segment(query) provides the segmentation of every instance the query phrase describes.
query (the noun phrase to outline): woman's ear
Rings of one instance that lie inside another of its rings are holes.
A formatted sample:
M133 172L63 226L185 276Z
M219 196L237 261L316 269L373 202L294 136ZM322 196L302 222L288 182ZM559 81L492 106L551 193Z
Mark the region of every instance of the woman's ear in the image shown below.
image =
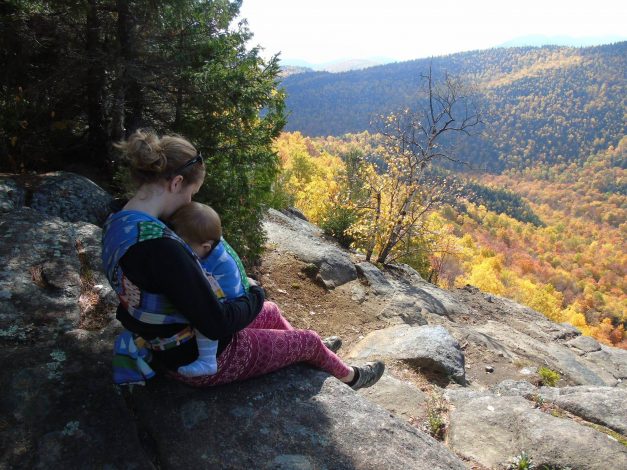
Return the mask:
M169 181L169 185L168 185L170 192L177 193L175 192L181 191L180 190L183 185L183 181L184 179L182 175L176 175Z

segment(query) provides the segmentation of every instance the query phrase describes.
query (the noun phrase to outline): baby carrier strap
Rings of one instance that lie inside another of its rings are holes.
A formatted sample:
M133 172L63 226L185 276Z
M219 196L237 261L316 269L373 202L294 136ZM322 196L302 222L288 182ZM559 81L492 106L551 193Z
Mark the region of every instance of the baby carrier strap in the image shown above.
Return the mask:
M198 263L198 260L191 248L161 221L142 212L134 211L122 211L110 216L105 223L103 233L103 244L102 261L108 279L118 296L122 305L135 319L148 324L159 324L188 323L187 319L176 311L174 307L165 296L141 290L126 277L120 265L120 260L133 245L144 241L162 238L169 238L180 242Z

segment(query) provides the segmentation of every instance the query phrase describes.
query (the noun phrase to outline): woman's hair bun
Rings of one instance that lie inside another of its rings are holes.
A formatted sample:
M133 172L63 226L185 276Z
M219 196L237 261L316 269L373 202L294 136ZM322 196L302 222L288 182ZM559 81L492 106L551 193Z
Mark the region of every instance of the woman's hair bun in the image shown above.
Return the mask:
M131 179L140 187L144 184L156 183L160 181L169 180L175 176L180 175L185 179L184 184L202 181L205 174L204 164L194 165L185 164L194 160L198 153L195 147L187 140L181 136L167 135L160 137L153 131L140 128L125 140L113 145L122 152L124 158L127 162Z
M141 130L136 131L125 141L116 145L125 155L133 169L145 172L157 173L161 173L166 169L167 163L167 158L162 148L159 137L154 132Z

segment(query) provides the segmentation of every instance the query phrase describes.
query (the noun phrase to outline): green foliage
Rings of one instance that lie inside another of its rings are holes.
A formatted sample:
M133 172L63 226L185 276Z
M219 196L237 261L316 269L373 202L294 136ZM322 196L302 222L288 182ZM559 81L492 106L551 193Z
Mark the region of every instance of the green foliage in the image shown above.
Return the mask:
M504 213L517 220L523 222L528 222L541 228L544 224L525 200L518 194L512 191L505 189L486 186L476 182L469 181L464 186L464 191L467 199L472 202L478 205L483 205L489 210L498 213Z
M523 450L520 454L512 458L508 466L508 470L530 470L534 468L533 462L530 456Z
M541 379L543 385L554 387L560 379L561 377L559 373L547 367L542 366L538 368L538 373Z
M268 203L269 207L273 208L280 211L289 207L293 207L296 199L294 195L288 191L284 185L276 183L272 187L271 194Z
M427 430L431 436L439 440L443 440L446 429L446 424L444 416L447 411L447 406L442 396L436 393L427 401L427 423L426 421Z
M398 258L398 262L407 264L413 268L426 280L430 282L436 283L437 279L431 279L433 276L433 270L431 265L430 254L434 251L430 242L423 237L417 236L403 241L401 249L401 253Z
M335 206L329 206L327 210L323 213L320 225L324 233L332 236L337 239L342 247L349 248L355 239L350 233L349 229L357 220L359 215L357 210L351 207L337 205Z
M212 205L221 215L226 236L249 265L259 256L264 239L260 224L263 208L270 202L270 191L278 169L278 159L270 144L284 126L284 94L277 88L279 71L277 58L261 59L258 48L246 47L252 36L245 22L235 23L242 2L237 0L154 2L142 0L134 2L12 2L4 7L2 47L6 73L0 87L0 171L40 171L76 165L86 165L114 176L113 187L127 187L128 177L117 161L111 144L139 127L150 127L160 134L177 133L189 139L206 157L207 179L197 199Z
M428 415L429 432L431 436L439 440L443 439L443 431L445 426L443 421L440 415L431 411Z

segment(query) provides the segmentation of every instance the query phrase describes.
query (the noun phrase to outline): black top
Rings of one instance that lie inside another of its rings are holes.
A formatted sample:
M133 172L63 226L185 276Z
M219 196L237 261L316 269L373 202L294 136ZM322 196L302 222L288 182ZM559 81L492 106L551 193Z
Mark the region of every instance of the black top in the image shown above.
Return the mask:
M120 260L120 264L126 277L142 290L165 295L178 311L190 321L191 325L210 339L219 340L218 356L231 341L234 333L244 328L254 320L262 308L265 296L262 288L252 285L248 294L236 300L226 303L221 303L214 294L203 272L187 250L175 239L161 238L142 242L132 246ZM166 338L175 335L187 325L176 324L156 325L140 322L133 317L119 304L116 317L125 328L148 340L158 337ZM154 357L169 369L176 369L180 366L193 362L198 356L196 341L191 340L175 348L164 351L154 351Z

